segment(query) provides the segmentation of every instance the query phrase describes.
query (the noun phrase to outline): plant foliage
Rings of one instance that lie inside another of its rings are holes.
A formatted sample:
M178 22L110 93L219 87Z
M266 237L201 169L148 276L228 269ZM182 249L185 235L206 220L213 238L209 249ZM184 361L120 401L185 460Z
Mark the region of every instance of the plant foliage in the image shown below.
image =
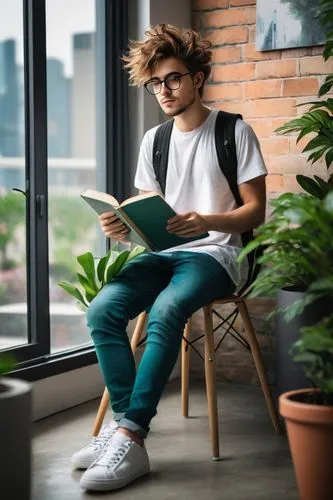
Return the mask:
M273 296L282 288L290 287L304 292L304 298L296 301L283 311L287 321L302 313L305 307L312 305L318 300L328 300L332 305L327 317L317 324L301 330L302 335L293 347L294 360L301 363L313 386L319 388L323 403L333 404L333 242L333 191L329 191L324 199L306 194L285 193L272 202L273 208L272 218L258 228L256 238L241 251L239 261L243 260L248 253L261 246L264 250L262 256L257 260L264 266L251 286L250 297L261 295Z
M81 267L83 272L77 273L77 284L72 284L65 281L60 282L59 286L76 299L79 307L85 311L90 303L104 286L105 284L110 283L113 279L127 263L145 251L145 247L137 246L130 250L117 251L114 247L102 258L95 259L91 252L87 252L77 257L77 260Z
M284 134L294 132L298 132L297 143L304 137L310 134L312 137L302 151L308 153L308 161L313 164L323 157L328 170L333 163L333 99L329 97L315 102L302 103L301 105L310 104L310 109L301 116L286 123L277 129L276 132ZM332 0L319 0L319 4L318 15L321 21L325 31L325 42L323 54L324 61L333 55L333 4ZM320 88L317 96L321 98L331 91L333 84L333 74L329 74ZM332 188L333 180L331 175L328 182L330 190ZM306 186L300 185L307 191ZM321 180L322 186L326 182Z

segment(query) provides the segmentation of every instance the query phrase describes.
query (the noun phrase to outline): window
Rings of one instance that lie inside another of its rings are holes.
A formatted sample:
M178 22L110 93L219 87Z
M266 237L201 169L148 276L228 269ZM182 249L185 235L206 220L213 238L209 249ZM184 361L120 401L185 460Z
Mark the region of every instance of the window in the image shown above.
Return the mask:
M88 355L91 345L84 314L58 284L62 280L74 282L78 268L76 257L88 251L99 257L106 252L106 242L100 230L96 215L78 195L88 187L111 192L120 199L127 197L129 173L124 166L128 165L128 145L123 139L128 129L127 114L127 81L121 73L120 54L127 44L127 3L109 0L13 0L0 3L0 351L9 350L13 352L21 368L54 361Z
M75 301L57 283L62 280L73 282L78 270L76 256L87 251L100 254L104 249L98 246L98 229L96 216L79 196L85 189L97 187L96 137L96 37L95 4L94 0L46 0L47 87L48 193L49 272L51 347L52 353L91 342L85 322L85 314L77 308ZM65 11L67 16L60 15ZM105 190L105 186L98 186Z

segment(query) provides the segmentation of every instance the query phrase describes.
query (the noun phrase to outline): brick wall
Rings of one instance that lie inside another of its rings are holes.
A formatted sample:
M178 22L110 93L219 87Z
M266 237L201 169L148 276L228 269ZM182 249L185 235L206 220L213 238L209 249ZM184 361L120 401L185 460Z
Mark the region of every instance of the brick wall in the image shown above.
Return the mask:
M297 146L295 136L279 136L273 133L275 129L298 114L302 114L307 107L297 108L297 104L316 99L318 90L326 74L333 71L333 61L324 62L322 56L322 47L313 47L262 52L256 52L255 42L256 0L192 0L193 27L213 43L213 55L212 74L204 94L204 101L210 106L232 112L239 112L252 127L258 136L269 173L267 180L268 199L274 198L283 192L299 190L295 177L299 172L308 175L316 174L326 178L327 172L323 161L312 167L306 163L306 156L301 154L303 142ZM257 383L251 357L233 339L228 339L218 364L218 375L224 380L236 380L240 382ZM263 298L250 302L251 316L254 321L267 365L272 379L273 375L274 341L274 322L265 320L265 313L274 308L274 301ZM195 375L203 372L197 358L193 356L192 369ZM198 330L204 325L199 312L194 319L194 330Z

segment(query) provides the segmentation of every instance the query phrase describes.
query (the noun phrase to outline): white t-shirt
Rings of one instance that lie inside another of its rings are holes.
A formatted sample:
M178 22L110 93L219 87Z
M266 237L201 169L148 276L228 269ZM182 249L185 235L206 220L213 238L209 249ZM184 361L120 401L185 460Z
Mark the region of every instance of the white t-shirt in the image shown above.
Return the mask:
M236 209L237 205L225 177L220 168L217 156L214 136L217 111L212 109L206 120L197 128L188 132L184 132L178 129L174 122L170 142L166 182L165 199L177 213L183 213L189 211L195 211L201 214L216 214L230 211ZM248 267L246 258L239 266L235 261L242 247L241 235L210 231L208 237L171 248L166 252L183 250L208 253L214 258L225 268L238 290L243 286L247 279ZM252 179L267 173L258 140L251 127L242 120L237 120L235 130L235 138L238 164L237 171L237 181L239 185ZM152 161L153 141L158 126L147 131L141 144L134 184L137 189L162 193L159 184L156 179Z

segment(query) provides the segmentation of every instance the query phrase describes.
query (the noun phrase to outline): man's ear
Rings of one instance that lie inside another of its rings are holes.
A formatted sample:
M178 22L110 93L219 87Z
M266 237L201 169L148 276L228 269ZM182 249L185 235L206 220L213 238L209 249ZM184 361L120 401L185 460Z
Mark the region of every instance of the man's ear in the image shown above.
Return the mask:
M203 72L200 71L200 72L195 73L194 77L193 75L193 83L195 87L195 88L199 89L203 84L204 80L204 76Z

